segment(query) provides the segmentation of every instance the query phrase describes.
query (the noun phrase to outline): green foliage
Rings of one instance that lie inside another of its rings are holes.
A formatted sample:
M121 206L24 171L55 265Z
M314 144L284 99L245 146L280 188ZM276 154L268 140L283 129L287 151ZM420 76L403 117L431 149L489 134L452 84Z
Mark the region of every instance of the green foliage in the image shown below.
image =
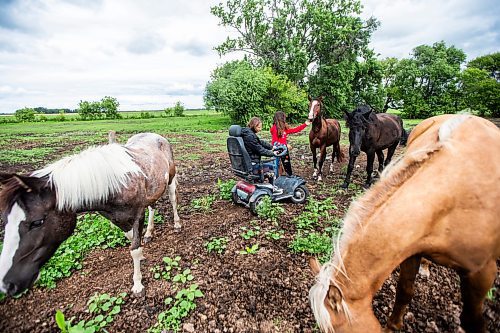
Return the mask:
M82 269L82 263L87 253L97 247L104 248L113 248L125 245L127 241L122 231L113 225L106 219L100 215L92 214L86 214L79 217L75 233L62 243L50 260L42 267L37 285L48 288L56 288L56 282L62 278L70 276L74 270Z
M179 269L179 262L182 258L179 256L174 257L176 258L164 257L162 259L163 265L156 265L154 266L150 269L153 274L154 279L159 279L161 278L167 281L171 279L171 275L174 269Z
M497 82L500 81L500 52L496 52L494 53L478 57L469 62L467 65L468 68L475 68L485 70L491 78L496 79Z
M283 238L284 236L284 230L273 230L275 229L265 232L266 238L274 240L278 240Z
M261 218L266 219L273 222L277 222L279 217L284 213L284 209L281 204L277 203L273 203L270 197L269 196L265 196L260 203L257 208L257 215Z
M212 205L216 199L214 195L208 195L198 198L192 200L191 205L193 208L199 210L204 211L208 211L210 210Z
M260 234L260 227L258 226L254 226L249 228L245 227L240 227L243 232L239 235L246 240L248 240L257 236Z
M496 289L497 288L493 287L489 289L487 293L486 298L491 301L495 301L495 297Z
M211 240L205 243L205 247L207 248L208 253L215 252L219 254L222 254L225 250L227 246L228 241L227 237L224 237L216 238L215 237L210 239Z
M126 293L122 293L115 297L108 294L98 294L96 293L87 303L89 313L93 315L93 318L87 321L82 319L77 325L72 325L73 318L69 320L65 320L64 314L59 310L56 311L55 319L58 327L64 333L81 333L79 332L89 333L98 332L102 330L106 331L104 328L113 321L115 316L121 311L121 306L124 302L124 298L128 295Z
M293 253L298 253L317 254L322 255L329 256L332 250L332 240L330 235L326 233L320 233L308 231L299 231L289 246Z
M217 180L217 184L219 191L219 195L220 199L227 200L231 200L232 198L232 193L231 191L235 184L236 184L236 180L231 179L225 182L220 179Z
M249 247L245 247L245 249L240 251L239 253L243 255L254 254L256 254L258 252L259 248L259 244L257 243L255 244L254 244Z
M30 108L24 108L15 111L15 116L18 122L31 122L35 121L35 113L34 109Z
M500 81L492 77L490 73L486 70L471 66L463 71L461 76L462 94L462 102L461 106L464 108L469 108L477 111L480 116L500 117ZM498 74L500 71L500 65L497 72Z
M272 119L276 111L286 112L289 122L303 121L307 107L306 93L282 75L277 75L269 68L256 68L245 60L229 62L213 71L211 81L207 83L204 99L206 106L228 115L233 123L246 124L251 117L259 116L267 126L272 123Z
M304 210L300 215L293 219L293 223L297 226L298 229L314 229L319 223L321 219L329 220L330 216L329 214L329 210L336 210L337 208L333 203L333 198L331 197L321 201L310 198Z
M187 289L183 289L178 292L174 298L168 297L165 301L165 305L170 306L167 310L160 313L158 317L158 322L147 331L150 333L162 333L168 331L172 331L176 332L180 330L182 321L182 319L188 316L190 312L196 308L195 298L196 299L204 296L197 284L191 284Z
M182 272L175 275L172 280L174 282L181 283L185 283L194 279L194 277L191 273L191 271L189 268L182 271Z
M80 101L78 111L78 113L82 120L86 120L107 119L118 119L122 117L118 112L119 103L116 98L106 96L99 101L100 102L95 101L91 102L85 101Z
M164 110L166 116L173 117L180 117L184 116L185 108L183 104L179 101L177 101L175 105L173 107L169 107Z

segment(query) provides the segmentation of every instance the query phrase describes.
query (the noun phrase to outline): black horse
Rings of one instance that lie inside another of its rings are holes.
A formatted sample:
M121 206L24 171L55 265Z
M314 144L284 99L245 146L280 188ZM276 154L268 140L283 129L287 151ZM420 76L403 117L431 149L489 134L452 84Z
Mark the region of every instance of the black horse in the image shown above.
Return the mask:
M358 106L352 113L345 112L347 125L349 129L349 140L350 144L349 151L349 162L346 177L344 182L341 188L347 188L349 184L352 171L357 157L361 151L365 152L367 156L367 178L364 187L367 188L371 185L374 160L376 154L379 162L378 171L381 172L385 166L389 164L396 149L399 143L406 143L407 134L403 127L402 119L395 115L383 113L376 114L372 108L365 105ZM388 149L385 161L384 160L383 149Z

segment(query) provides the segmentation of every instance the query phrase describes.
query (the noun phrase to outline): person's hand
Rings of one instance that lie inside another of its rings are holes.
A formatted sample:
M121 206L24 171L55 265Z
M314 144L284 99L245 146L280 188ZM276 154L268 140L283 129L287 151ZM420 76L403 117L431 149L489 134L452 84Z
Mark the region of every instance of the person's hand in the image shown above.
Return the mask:
M276 156L278 156L279 152L280 151L274 150L273 149L273 154Z
M289 152L293 147L291 146L293 145L288 144L286 145Z
M311 122L308 118L305 123L307 127L308 126L312 123Z

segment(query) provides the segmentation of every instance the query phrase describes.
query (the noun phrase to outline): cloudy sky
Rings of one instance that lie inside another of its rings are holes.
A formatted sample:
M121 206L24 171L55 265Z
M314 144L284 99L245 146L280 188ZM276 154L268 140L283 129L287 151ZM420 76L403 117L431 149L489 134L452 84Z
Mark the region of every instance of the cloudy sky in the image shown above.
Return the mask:
M210 14L209 8L220 0L0 0L0 113L11 112L23 107L76 108L80 100L96 101L106 96L116 97L120 103L120 110L141 110L164 109L179 101L189 108L203 108L203 91L211 71L230 58L219 58L213 47L221 43L230 32L218 26L218 20ZM362 0L364 7L363 17L376 16L382 23L373 37L372 46L380 56L408 57L415 46L443 40L465 51L469 60L481 55L500 51L500 7L497 0Z

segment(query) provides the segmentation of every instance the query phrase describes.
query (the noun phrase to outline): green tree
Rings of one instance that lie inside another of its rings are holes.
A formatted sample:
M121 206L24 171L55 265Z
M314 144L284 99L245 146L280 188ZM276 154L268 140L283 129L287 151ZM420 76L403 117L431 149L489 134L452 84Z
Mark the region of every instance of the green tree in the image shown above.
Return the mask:
M500 117L500 82L491 77L491 72L473 67L470 67L463 71L461 78L462 94L462 106L476 110L480 116Z
M29 108L25 107L26 108L20 109L15 111L15 115L16 119L20 122L31 122L35 121L35 112L33 108Z
M120 118L120 116L118 112L119 103L116 98L108 96L105 96L105 97L101 99L99 107L100 109L101 116L104 115L108 119L115 119Z
M379 93L380 82L376 78L382 76L374 69L373 52L369 50L368 45L371 35L379 23L373 18L364 21L360 18L361 9L360 0L229 0L211 8L211 12L220 19L221 24L234 29L236 36L227 38L225 42L216 48L221 55L236 51L244 51L251 63L260 67L269 67L277 74L284 75L292 81L304 87L313 95L323 94L327 96L325 103L331 115L340 115L342 111L367 98L373 103L380 104L380 98L373 95ZM375 78L366 77L375 73Z
M500 52L496 52L488 55L478 57L469 62L467 65L468 68L475 68L484 70L488 72L490 77L496 80L496 81L500 81Z
M289 122L302 121L306 117L307 109L307 94L283 75L276 75L271 68L265 68L253 67L247 60L229 62L214 70L206 87L204 99L206 107L222 112L230 117L233 122L244 125L252 116L259 116L265 124L270 124L273 116L276 111L280 110L286 112Z

